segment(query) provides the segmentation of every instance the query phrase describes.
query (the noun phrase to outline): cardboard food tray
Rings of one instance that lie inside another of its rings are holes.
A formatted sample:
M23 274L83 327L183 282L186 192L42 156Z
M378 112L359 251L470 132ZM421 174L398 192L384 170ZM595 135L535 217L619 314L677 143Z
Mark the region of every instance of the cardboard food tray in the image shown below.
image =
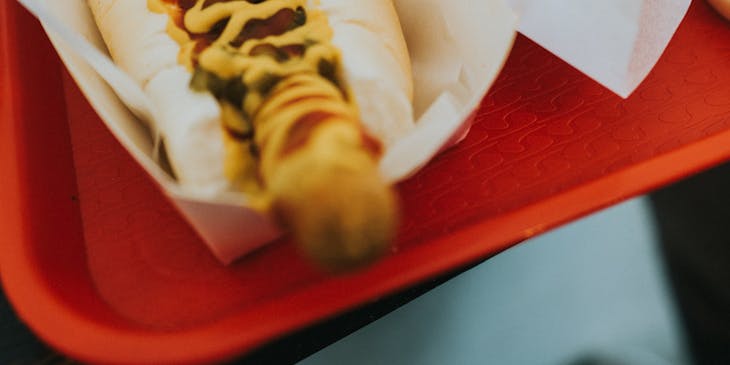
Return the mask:
M586 214L730 159L730 26L701 2L696 2L657 67L630 99L622 100L528 40L520 36L504 70L477 112L471 132L462 143L441 155L417 175L399 185L405 211L395 253L368 270L339 278L322 275L300 259L286 240L272 244L226 268L217 261L149 179L108 132L64 70L38 23L12 0L0 4L0 61L2 105L0 124L0 270L6 293L21 317L46 342L75 358L93 362L196 362L220 360L243 354L273 339L460 266L496 254L519 241Z

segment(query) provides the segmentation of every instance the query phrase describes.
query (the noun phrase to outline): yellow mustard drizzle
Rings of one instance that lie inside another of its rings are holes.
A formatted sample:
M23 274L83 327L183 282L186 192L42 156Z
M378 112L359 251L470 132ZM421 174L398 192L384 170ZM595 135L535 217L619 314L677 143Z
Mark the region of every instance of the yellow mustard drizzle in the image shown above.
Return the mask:
M323 12L304 8L308 0L147 0L154 3L149 8L170 14L168 33L181 44L180 62L194 72L191 88L200 89L198 81L216 96L221 106L226 154L224 163L226 175L236 187L250 194L249 206L271 216L292 232L300 247L310 257L336 270L364 265L386 252L397 223L397 203L389 186L380 178L378 166L381 145L365 133L359 122L359 112L341 76L341 57L338 49L332 45L332 31ZM286 24L293 15L294 24Z
M287 144L291 143L290 134L295 127L295 123L301 122L302 118L311 114L314 110L324 117L320 123L331 122L337 122L347 127L350 121L357 120L356 115L352 108L343 101L341 92L330 83L321 81L325 79L312 74L302 73L290 77L276 86L276 96L267 100L259 110L256 116L256 120L263 120L267 122L256 124L256 131L255 142L259 145L281 153L269 154L262 154L260 164L262 176L269 177L273 175L277 160L284 154L286 154ZM361 131L357 128L349 128L358 139ZM303 96L308 97L305 101L297 103L291 102ZM323 146L335 152L338 146Z
M184 13L184 30L170 18L167 31L180 45L179 62L190 69L197 67L214 74L221 79L240 79L248 89L239 107L242 113L232 112L227 102L221 100L223 124L240 129L245 115L253 124L255 131L254 140L241 140L227 136L224 141L226 147L225 168L227 177L239 188L248 192L256 191L251 182L272 179L277 161L290 150L292 131L296 124L317 113L322 121L339 125L328 129L329 139L333 138L349 145L363 143L362 131L357 121L358 110L339 74L340 52L331 42L333 35L325 13L307 8L305 22L282 33L247 39L239 46L235 42L249 22L268 20L283 9L304 10L308 0L267 0L256 4L241 0L218 2L204 6L207 0L196 0L195 5ZM268 47L304 46L303 53L281 60L267 54L251 55L252 51L262 45ZM196 48L195 35L208 33L220 28L221 24L226 24L216 39L202 51ZM173 6L163 0L148 0L149 10L170 14ZM335 70L328 78L320 75L323 61ZM274 88L259 87L273 78L279 80ZM261 156L254 156L250 151L261 148ZM312 139L317 139L316 134L324 132L312 129ZM317 146L318 152L327 147ZM366 151L365 155L378 152ZM335 149L342 146L331 146Z

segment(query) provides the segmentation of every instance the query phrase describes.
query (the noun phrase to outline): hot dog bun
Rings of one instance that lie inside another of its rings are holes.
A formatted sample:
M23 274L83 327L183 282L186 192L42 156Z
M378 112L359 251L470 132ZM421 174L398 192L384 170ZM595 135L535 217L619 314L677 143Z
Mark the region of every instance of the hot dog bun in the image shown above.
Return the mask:
M410 60L392 0L364 0L358 1L336 0L321 0L319 5L328 15L334 34L333 43L341 50L347 79L355 95L361 111L361 117L369 132L388 146L409 131L413 122L412 108L413 90Z
M167 15L150 12L146 0L87 0L101 33L114 62L142 86L155 107L153 127L162 136L170 163L178 181L183 189L201 196L214 196L232 189L231 183L225 177L223 164L224 158L223 134L220 127L221 110L212 94L193 92L189 87L191 74L176 61L180 46L166 33Z

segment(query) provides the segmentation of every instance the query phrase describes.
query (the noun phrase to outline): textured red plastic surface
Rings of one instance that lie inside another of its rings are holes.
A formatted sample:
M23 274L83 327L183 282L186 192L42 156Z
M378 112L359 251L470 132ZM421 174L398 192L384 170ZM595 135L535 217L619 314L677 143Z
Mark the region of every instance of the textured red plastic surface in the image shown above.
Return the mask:
M243 353L271 339L461 265L495 254L519 241L577 217L722 162L730 157L730 27L702 2L695 2L664 57L640 89L627 101L617 97L521 36L502 74L483 103L469 137L443 154L416 176L399 186L406 213L395 253L368 270L343 277L326 277L302 262L286 239L271 245L227 268L219 264L146 176L107 131L65 72L36 22L13 2L5 1L0 5L2 94L2 119L0 123L0 243L0 268L5 289L20 315L41 337L60 350L84 360L133 362L210 361Z

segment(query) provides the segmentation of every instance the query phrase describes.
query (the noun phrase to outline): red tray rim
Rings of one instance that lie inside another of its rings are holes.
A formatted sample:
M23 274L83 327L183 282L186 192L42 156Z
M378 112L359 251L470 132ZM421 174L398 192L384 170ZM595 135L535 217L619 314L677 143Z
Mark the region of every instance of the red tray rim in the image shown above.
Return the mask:
M595 211L649 191L716 165L730 158L729 130L609 174L599 179L562 192L550 198L488 220L482 221L433 240L426 248L405 253L404 261L421 263L407 272L400 271L401 261L388 260L379 264L366 275L355 275L291 294L291 301L296 302L305 298L325 298L327 304L308 312L295 312L283 317L279 306L273 305L262 308L260 315L273 318L257 326L256 336L229 336L245 323L232 319L185 331L152 333L141 331L132 331L96 323L81 315L44 289L43 280L25 246L29 237L22 214L3 213L0 223L0 231L8 236L2 238L5 244L0 259L0 273L8 297L18 313L37 334L51 345L68 354L89 361L148 362L204 362L225 359L260 345L276 335L311 324L370 300L406 287L456 267L460 267L505 249L520 241ZM12 92L14 86L22 82L9 66L1 69L5 81L0 89L8 102L0 111L2 120L18 123L23 119L13 107L16 96ZM9 153L8 163L13 172L4 189L15 192L15 199L8 193L4 194L11 206L22 210L22 198L27 192L23 185L22 169L13 160L15 151L2 151ZM10 8L18 5L13 2L4 2L0 9L0 22L5 29L0 35L0 48L10 47L12 33L7 28L14 23ZM485 244L468 244L484 232L495 232ZM333 296L339 289L358 286L366 290L351 291L349 296ZM11 52L3 52L3 65L13 65ZM452 249L455 244L459 245L459 250ZM427 260L437 256L440 260ZM367 286L359 285L367 281Z

